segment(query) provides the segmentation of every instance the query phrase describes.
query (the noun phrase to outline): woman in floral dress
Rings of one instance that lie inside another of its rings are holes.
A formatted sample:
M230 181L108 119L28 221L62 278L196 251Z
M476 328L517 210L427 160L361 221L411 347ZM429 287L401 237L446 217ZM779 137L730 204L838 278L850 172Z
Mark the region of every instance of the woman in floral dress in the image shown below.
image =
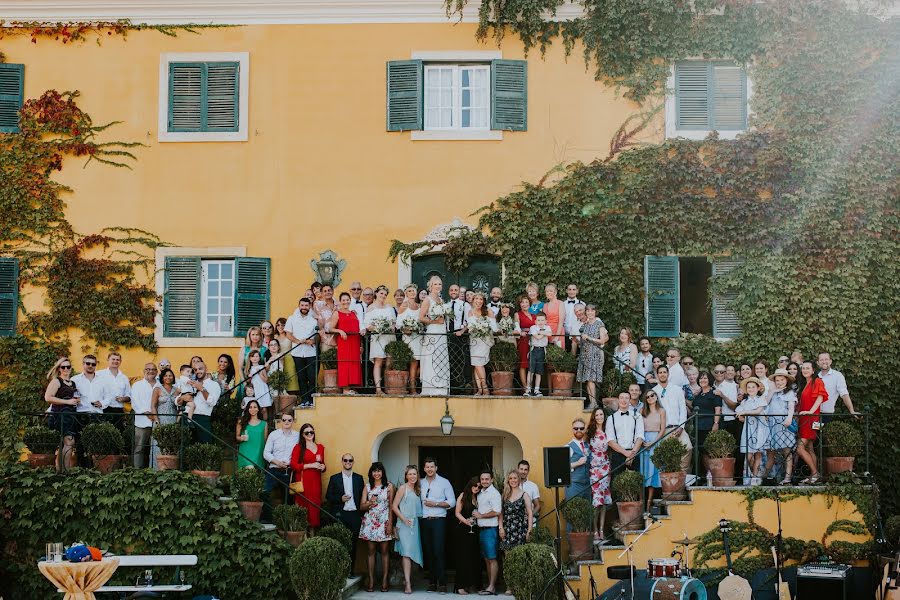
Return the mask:
M374 462L371 466L368 473L368 484L364 491L361 509L365 512L360 529L359 538L368 542L368 567L369 583L366 591L374 592L374 582L376 553L380 546L383 577L381 591L388 591L388 585L390 550L390 541L392 537L392 530L390 508L394 493L393 486L387 480L382 462Z
M522 489L519 475L516 470L511 470L507 475L502 497L503 501L501 517L499 521L499 534L501 541L500 546L501 550L508 551L515 547L526 543L530 538L530 525L533 519L532 506L532 498Z
M610 463L608 455L608 439L605 433L605 415L602 407L595 409L590 423L587 428L586 435L589 442L590 467L589 472L592 494L592 503L598 513L595 532L595 540L602 542L605 538L604 533L606 506L613 504L610 492Z

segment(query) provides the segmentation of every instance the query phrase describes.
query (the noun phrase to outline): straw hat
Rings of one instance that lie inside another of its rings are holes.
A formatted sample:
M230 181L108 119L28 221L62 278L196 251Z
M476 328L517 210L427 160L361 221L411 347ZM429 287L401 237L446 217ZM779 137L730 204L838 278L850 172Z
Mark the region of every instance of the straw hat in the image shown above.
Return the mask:
M765 387L761 380L756 377L749 377L741 381L740 388L743 393L747 394L746 385L751 382L756 383L760 390L764 390Z
M789 384L792 384L794 381L794 379L789 373L786 369L776 369L772 376L773 382L776 377L781 376L786 378Z

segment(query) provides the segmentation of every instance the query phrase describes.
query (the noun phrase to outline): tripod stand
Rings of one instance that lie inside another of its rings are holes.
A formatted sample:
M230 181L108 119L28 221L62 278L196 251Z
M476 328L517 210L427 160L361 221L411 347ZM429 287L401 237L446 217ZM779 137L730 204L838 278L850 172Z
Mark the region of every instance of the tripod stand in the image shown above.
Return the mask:
M548 591L555 585L557 592L557 598L561 599L565 597L572 600L576 598L575 592L565 578L566 572L565 564L561 555L561 523L559 509L560 502L559 493L559 487L554 488L555 503L556 535L554 546L556 555L555 559L558 569L554 576L550 579L537 597L539 600L544 600Z

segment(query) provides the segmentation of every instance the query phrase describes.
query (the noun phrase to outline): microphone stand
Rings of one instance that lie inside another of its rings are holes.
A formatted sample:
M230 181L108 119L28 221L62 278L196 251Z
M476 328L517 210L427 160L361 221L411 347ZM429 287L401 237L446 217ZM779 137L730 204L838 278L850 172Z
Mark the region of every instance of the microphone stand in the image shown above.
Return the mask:
M782 555L783 547L782 517L781 512L781 501L779 492L776 488L774 491L777 511L777 520L778 528L776 538L776 565L775 563L777 581L779 582L783 580L782 566L783 559Z
M626 547L616 558L620 558L627 553L628 556L631 593L631 600L634 600L635 595L634 582L633 547L644 534L655 528L651 525L652 526L645 527L643 531L629 544ZM651 517L655 525L658 522L660 527L663 526L661 522Z

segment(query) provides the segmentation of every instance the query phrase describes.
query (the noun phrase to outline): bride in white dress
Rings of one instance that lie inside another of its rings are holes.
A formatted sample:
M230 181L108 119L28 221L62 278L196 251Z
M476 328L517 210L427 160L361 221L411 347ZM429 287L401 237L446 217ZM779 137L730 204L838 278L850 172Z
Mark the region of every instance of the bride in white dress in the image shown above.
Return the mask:
M404 288L404 299L399 308L400 310L396 322L396 329L403 331L402 340L410 347L413 357L409 367L409 386L411 395L417 395L417 374L422 352L422 336L419 329L421 311L418 302L418 287L411 283ZM403 323L408 319L414 319L416 324L414 329L410 329Z
M430 278L427 285L429 294L423 301L420 307L420 315L419 320L426 325L425 333L422 338L420 365L423 396L444 396L449 395L450 372L447 345L447 330L444 317L435 315L438 309L433 307L442 307L444 303L440 295L442 290L442 279L435 275Z
M497 322L487 307L484 293L476 292L471 303L472 307L467 316L467 329L469 333L470 349L470 363L473 368L474 380L476 388L475 395L489 395L489 390L487 384L485 367L488 363L490 358L490 350L494 343L493 335L497 330Z

